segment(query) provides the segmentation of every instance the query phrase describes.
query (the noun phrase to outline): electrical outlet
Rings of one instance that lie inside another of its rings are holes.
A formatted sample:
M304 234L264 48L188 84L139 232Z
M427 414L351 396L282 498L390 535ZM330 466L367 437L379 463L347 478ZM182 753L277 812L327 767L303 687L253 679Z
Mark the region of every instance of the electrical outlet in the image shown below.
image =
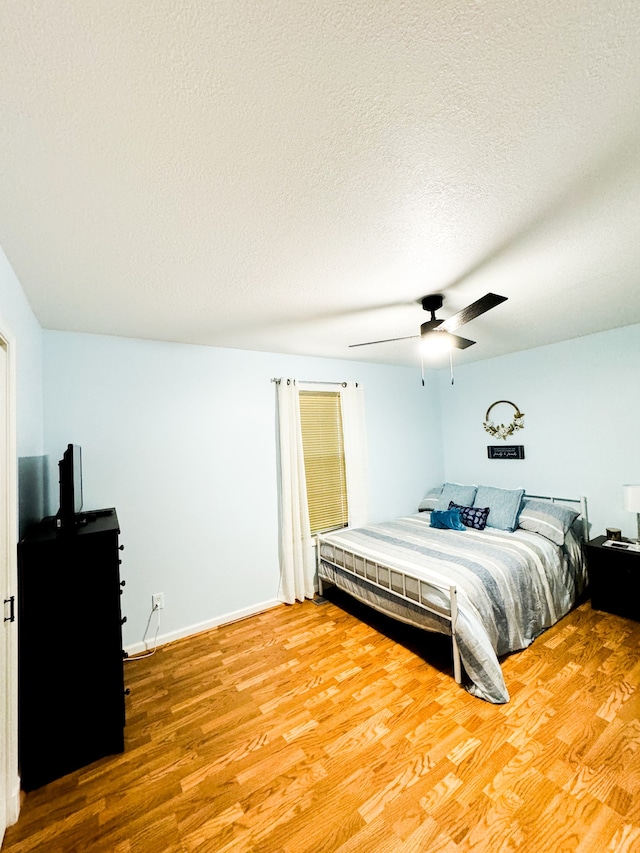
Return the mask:
M152 609L153 611L164 609L164 593L152 594Z

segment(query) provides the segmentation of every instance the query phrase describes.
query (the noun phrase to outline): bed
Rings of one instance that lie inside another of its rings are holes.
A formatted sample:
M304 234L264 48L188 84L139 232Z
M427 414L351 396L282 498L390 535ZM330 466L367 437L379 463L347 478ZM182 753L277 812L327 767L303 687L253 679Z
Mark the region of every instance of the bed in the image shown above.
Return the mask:
M393 521L319 535L317 550L317 567L320 596L326 583L335 585L358 600L394 618L429 631L451 636L454 678L473 695L495 704L510 701L499 660L503 655L526 648L542 632L557 622L575 606L587 584L581 542L589 538L586 499L528 495L523 491L445 484L432 508ZM483 524L472 521L458 529L431 526L447 516L446 508L453 507L452 513L487 505L489 496L493 501ZM505 516L500 503L507 491L515 509ZM468 493L459 489L475 489L471 502ZM494 512L494 524L487 523Z

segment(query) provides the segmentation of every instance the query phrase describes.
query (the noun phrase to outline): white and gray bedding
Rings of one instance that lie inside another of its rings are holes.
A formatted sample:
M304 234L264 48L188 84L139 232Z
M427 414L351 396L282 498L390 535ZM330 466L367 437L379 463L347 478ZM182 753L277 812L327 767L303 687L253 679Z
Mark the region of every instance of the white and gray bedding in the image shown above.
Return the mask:
M413 577L445 587L456 585L458 613L455 634L463 666L470 681L466 688L474 695L493 703L507 703L509 695L499 663L499 657L527 647L540 633L563 617L574 605L585 584L585 576L580 547L571 531L561 547L539 533L519 528L512 532L487 527L483 530L436 529L430 526L430 512L356 529L346 529L319 537L319 576L342 588L355 597L394 617L426 629L446 633L451 632L445 619L397 597L347 570L353 563L352 554L402 571ZM447 594L434 591L432 604L439 605Z

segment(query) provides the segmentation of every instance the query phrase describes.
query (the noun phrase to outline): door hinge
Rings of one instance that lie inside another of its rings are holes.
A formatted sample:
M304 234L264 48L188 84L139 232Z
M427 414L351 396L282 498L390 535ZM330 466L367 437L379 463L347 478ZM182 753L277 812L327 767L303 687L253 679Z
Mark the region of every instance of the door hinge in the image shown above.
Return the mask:
M4 600L5 607L8 603L9 605L9 616L4 616L4 622L15 622L15 596L11 596L10 598ZM6 612L6 607L5 608L5 614Z

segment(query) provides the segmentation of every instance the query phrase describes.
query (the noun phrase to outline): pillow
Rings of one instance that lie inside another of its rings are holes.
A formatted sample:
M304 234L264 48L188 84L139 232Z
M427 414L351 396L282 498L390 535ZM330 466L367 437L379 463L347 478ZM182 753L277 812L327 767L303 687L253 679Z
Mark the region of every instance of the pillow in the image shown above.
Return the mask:
M442 491L442 485L429 490L418 506L418 511L434 510L438 500L438 498Z
M489 507L482 508L478 507L457 506L454 502L450 502L449 509L455 509L459 510L462 523L467 527L471 527L478 530L483 530L487 523L487 519L490 511Z
M564 544L566 535L571 526L580 513L572 508L545 501L526 499L519 517L519 527L525 530L541 534L559 546Z
M524 493L524 489L511 490L485 486L480 485L477 490L473 507L486 507L490 510L487 521L487 526L498 529L514 532L518 524L518 518Z
M476 494L476 485L467 486L455 483L445 483L442 488L436 507L437 510L448 510L451 500L458 505L472 506L474 502L474 498Z
M451 509L453 510L435 510L431 512L430 526L435 528L442 529L466 530L465 526L461 521L459 510Z

